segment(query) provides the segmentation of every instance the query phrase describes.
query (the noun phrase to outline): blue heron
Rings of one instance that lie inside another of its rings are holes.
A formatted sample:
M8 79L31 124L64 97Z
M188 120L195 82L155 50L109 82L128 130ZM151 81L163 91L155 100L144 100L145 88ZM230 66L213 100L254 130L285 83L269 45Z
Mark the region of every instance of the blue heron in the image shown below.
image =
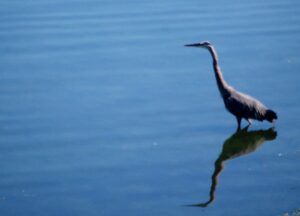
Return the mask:
M273 110L269 109L262 103L258 100L246 94L240 92L236 90L228 84L224 79L218 62L218 58L217 53L215 49L211 43L206 41L204 42L184 45L190 47L198 47L207 49L210 53L212 57L213 61L213 67L215 74L217 85L224 102L226 108L229 112L235 116L237 121L238 127L237 129L240 130L241 126L241 121L243 118L248 121L249 125L251 125L251 119L254 119L260 121L266 120L270 122L274 123L277 118L277 114Z

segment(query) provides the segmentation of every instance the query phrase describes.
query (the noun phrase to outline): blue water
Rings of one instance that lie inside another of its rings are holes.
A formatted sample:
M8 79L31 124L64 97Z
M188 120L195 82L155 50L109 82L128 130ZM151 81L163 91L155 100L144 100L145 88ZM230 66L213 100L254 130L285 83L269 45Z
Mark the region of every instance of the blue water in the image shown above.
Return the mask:
M179 0L151 1L71 1L30 0L26 1L0 1L0 215L204 215L281 215L292 212L299 208L300 183L300 113L299 76L300 58L300 4L296 1L229 1L201 2L194 0L187 3ZM235 134L236 124L234 117L225 110L216 86L209 53L200 49L184 48L184 44L197 42L207 40L214 44L218 52L224 77L232 86L257 98L278 113L279 118L273 130L271 124L256 122L246 131Z

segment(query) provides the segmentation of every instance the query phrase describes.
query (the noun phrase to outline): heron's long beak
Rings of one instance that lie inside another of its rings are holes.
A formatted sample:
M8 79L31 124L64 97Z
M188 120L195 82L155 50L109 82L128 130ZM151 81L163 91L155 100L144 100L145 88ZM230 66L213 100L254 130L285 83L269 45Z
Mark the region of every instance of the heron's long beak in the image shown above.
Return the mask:
M200 43L196 43L192 44L187 44L183 46L190 47L200 47L204 46Z

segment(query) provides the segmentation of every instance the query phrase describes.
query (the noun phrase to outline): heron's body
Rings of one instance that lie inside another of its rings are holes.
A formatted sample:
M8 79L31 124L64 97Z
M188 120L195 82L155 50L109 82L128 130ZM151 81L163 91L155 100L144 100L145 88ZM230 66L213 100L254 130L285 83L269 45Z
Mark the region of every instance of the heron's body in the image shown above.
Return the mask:
M198 47L202 47L208 49L212 57L213 61L213 66L216 80L219 90L224 102L226 109L232 114L236 117L238 125L238 129L240 129L241 120L244 118L251 124L250 119L254 119L260 121L266 120L272 122L277 118L277 114L273 111L269 109L263 104L258 100L246 94L240 92L236 90L227 83L224 78L218 63L218 57L216 51L212 45L208 42L201 42L203 43L190 44L185 46Z

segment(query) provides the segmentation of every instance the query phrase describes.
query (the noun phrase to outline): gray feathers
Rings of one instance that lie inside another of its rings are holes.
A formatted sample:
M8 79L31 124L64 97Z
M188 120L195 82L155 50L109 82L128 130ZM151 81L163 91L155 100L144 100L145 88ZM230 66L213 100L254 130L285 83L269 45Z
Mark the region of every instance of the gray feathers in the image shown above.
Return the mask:
M200 42L202 43L188 44L184 46L191 47L199 47L207 49L210 53L212 57L213 61L213 67L218 88L223 99L226 109L236 117L238 125L238 129L240 129L241 121L244 117L251 125L250 119L254 119L260 121L266 120L272 122L277 118L277 114L273 111L269 109L258 100L250 96L237 91L235 89L228 85L224 78L218 63L218 56L216 51L212 44L208 42Z
M248 95L242 93L235 90L231 90L230 96L226 98L222 98L224 99L225 106L229 112L230 112L234 115L240 118L249 119L255 119L261 121L263 121L267 110L266 106L256 99Z

